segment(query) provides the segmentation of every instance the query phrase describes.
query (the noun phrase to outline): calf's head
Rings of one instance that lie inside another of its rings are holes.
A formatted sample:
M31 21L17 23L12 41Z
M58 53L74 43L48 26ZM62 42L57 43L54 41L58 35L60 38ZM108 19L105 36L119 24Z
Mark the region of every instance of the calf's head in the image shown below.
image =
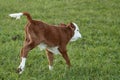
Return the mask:
M72 28L74 30L74 34L71 39L70 42L72 41L76 41L78 39L82 37L80 33L79 28L76 23L70 23L68 26Z

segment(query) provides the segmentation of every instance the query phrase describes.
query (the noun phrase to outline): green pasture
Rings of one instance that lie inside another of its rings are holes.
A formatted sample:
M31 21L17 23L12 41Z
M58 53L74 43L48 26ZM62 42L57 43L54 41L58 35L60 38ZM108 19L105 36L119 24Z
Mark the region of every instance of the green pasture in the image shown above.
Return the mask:
M0 0L0 80L120 80L120 0ZM12 13L22 12L26 11L30 13L33 19L35 19L43 21L49 24L57 25L61 23L65 23L66 24L71 22L75 22L79 26L80 30L81 35L82 33L82 38L78 40L75 42L69 43L67 47L68 54L70 58L72 66L69 70L67 67L64 60L61 55L55 55L54 64L54 69L51 71L49 71L48 66L48 61L46 56L45 51L39 51L41 50L37 47L30 52L28 56L26 64L25 71L20 75L16 73L16 70L19 65L20 61L20 49L22 48L24 37L24 27L27 21L26 17L21 17L21 19L19 20L13 19L8 16L8 15Z

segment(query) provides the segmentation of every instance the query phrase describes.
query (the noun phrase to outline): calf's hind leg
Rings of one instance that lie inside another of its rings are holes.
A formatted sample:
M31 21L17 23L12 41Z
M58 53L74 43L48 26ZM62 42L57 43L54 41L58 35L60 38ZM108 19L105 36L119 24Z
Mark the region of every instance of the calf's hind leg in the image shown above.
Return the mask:
M34 42L31 42L25 41L25 45L24 46L21 50L21 54L20 52L21 56L20 54L21 60L20 64L17 70L18 73L20 74L24 71L26 59L29 51L33 49L35 46Z

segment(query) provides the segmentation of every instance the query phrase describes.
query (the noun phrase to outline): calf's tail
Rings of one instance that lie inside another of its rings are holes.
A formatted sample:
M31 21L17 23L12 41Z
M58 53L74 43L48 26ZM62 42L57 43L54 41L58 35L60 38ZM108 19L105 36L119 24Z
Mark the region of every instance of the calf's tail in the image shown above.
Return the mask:
M9 16L17 19L20 19L21 16L26 16L28 21L32 23L33 21L29 13L27 12L23 12L21 13L17 13L9 14Z

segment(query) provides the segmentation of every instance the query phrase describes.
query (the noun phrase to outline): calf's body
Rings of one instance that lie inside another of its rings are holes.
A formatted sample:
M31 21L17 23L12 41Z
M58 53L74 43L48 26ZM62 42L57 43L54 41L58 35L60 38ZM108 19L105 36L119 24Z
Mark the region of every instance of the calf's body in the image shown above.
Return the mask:
M25 27L25 38L23 48L22 47L20 55L21 59L21 62L18 68L18 72L21 74L22 73L24 69L27 56L29 51L33 49L34 48L39 45L40 48L42 49L46 49L48 61L49 61L49 67L50 71L52 69L53 61L53 55L57 53L60 53L63 57L65 59L66 63L68 66L69 67L71 66L69 58L67 54L66 46L70 41L74 41L81 37L81 35L78 30L79 30L77 25L75 23L71 23L67 25L62 25L56 26L47 24L41 21L33 20L32 19L29 13L23 12L25 13L20 13L10 14L9 16L13 17L17 19L18 19L23 15L27 17L28 21L28 22Z

